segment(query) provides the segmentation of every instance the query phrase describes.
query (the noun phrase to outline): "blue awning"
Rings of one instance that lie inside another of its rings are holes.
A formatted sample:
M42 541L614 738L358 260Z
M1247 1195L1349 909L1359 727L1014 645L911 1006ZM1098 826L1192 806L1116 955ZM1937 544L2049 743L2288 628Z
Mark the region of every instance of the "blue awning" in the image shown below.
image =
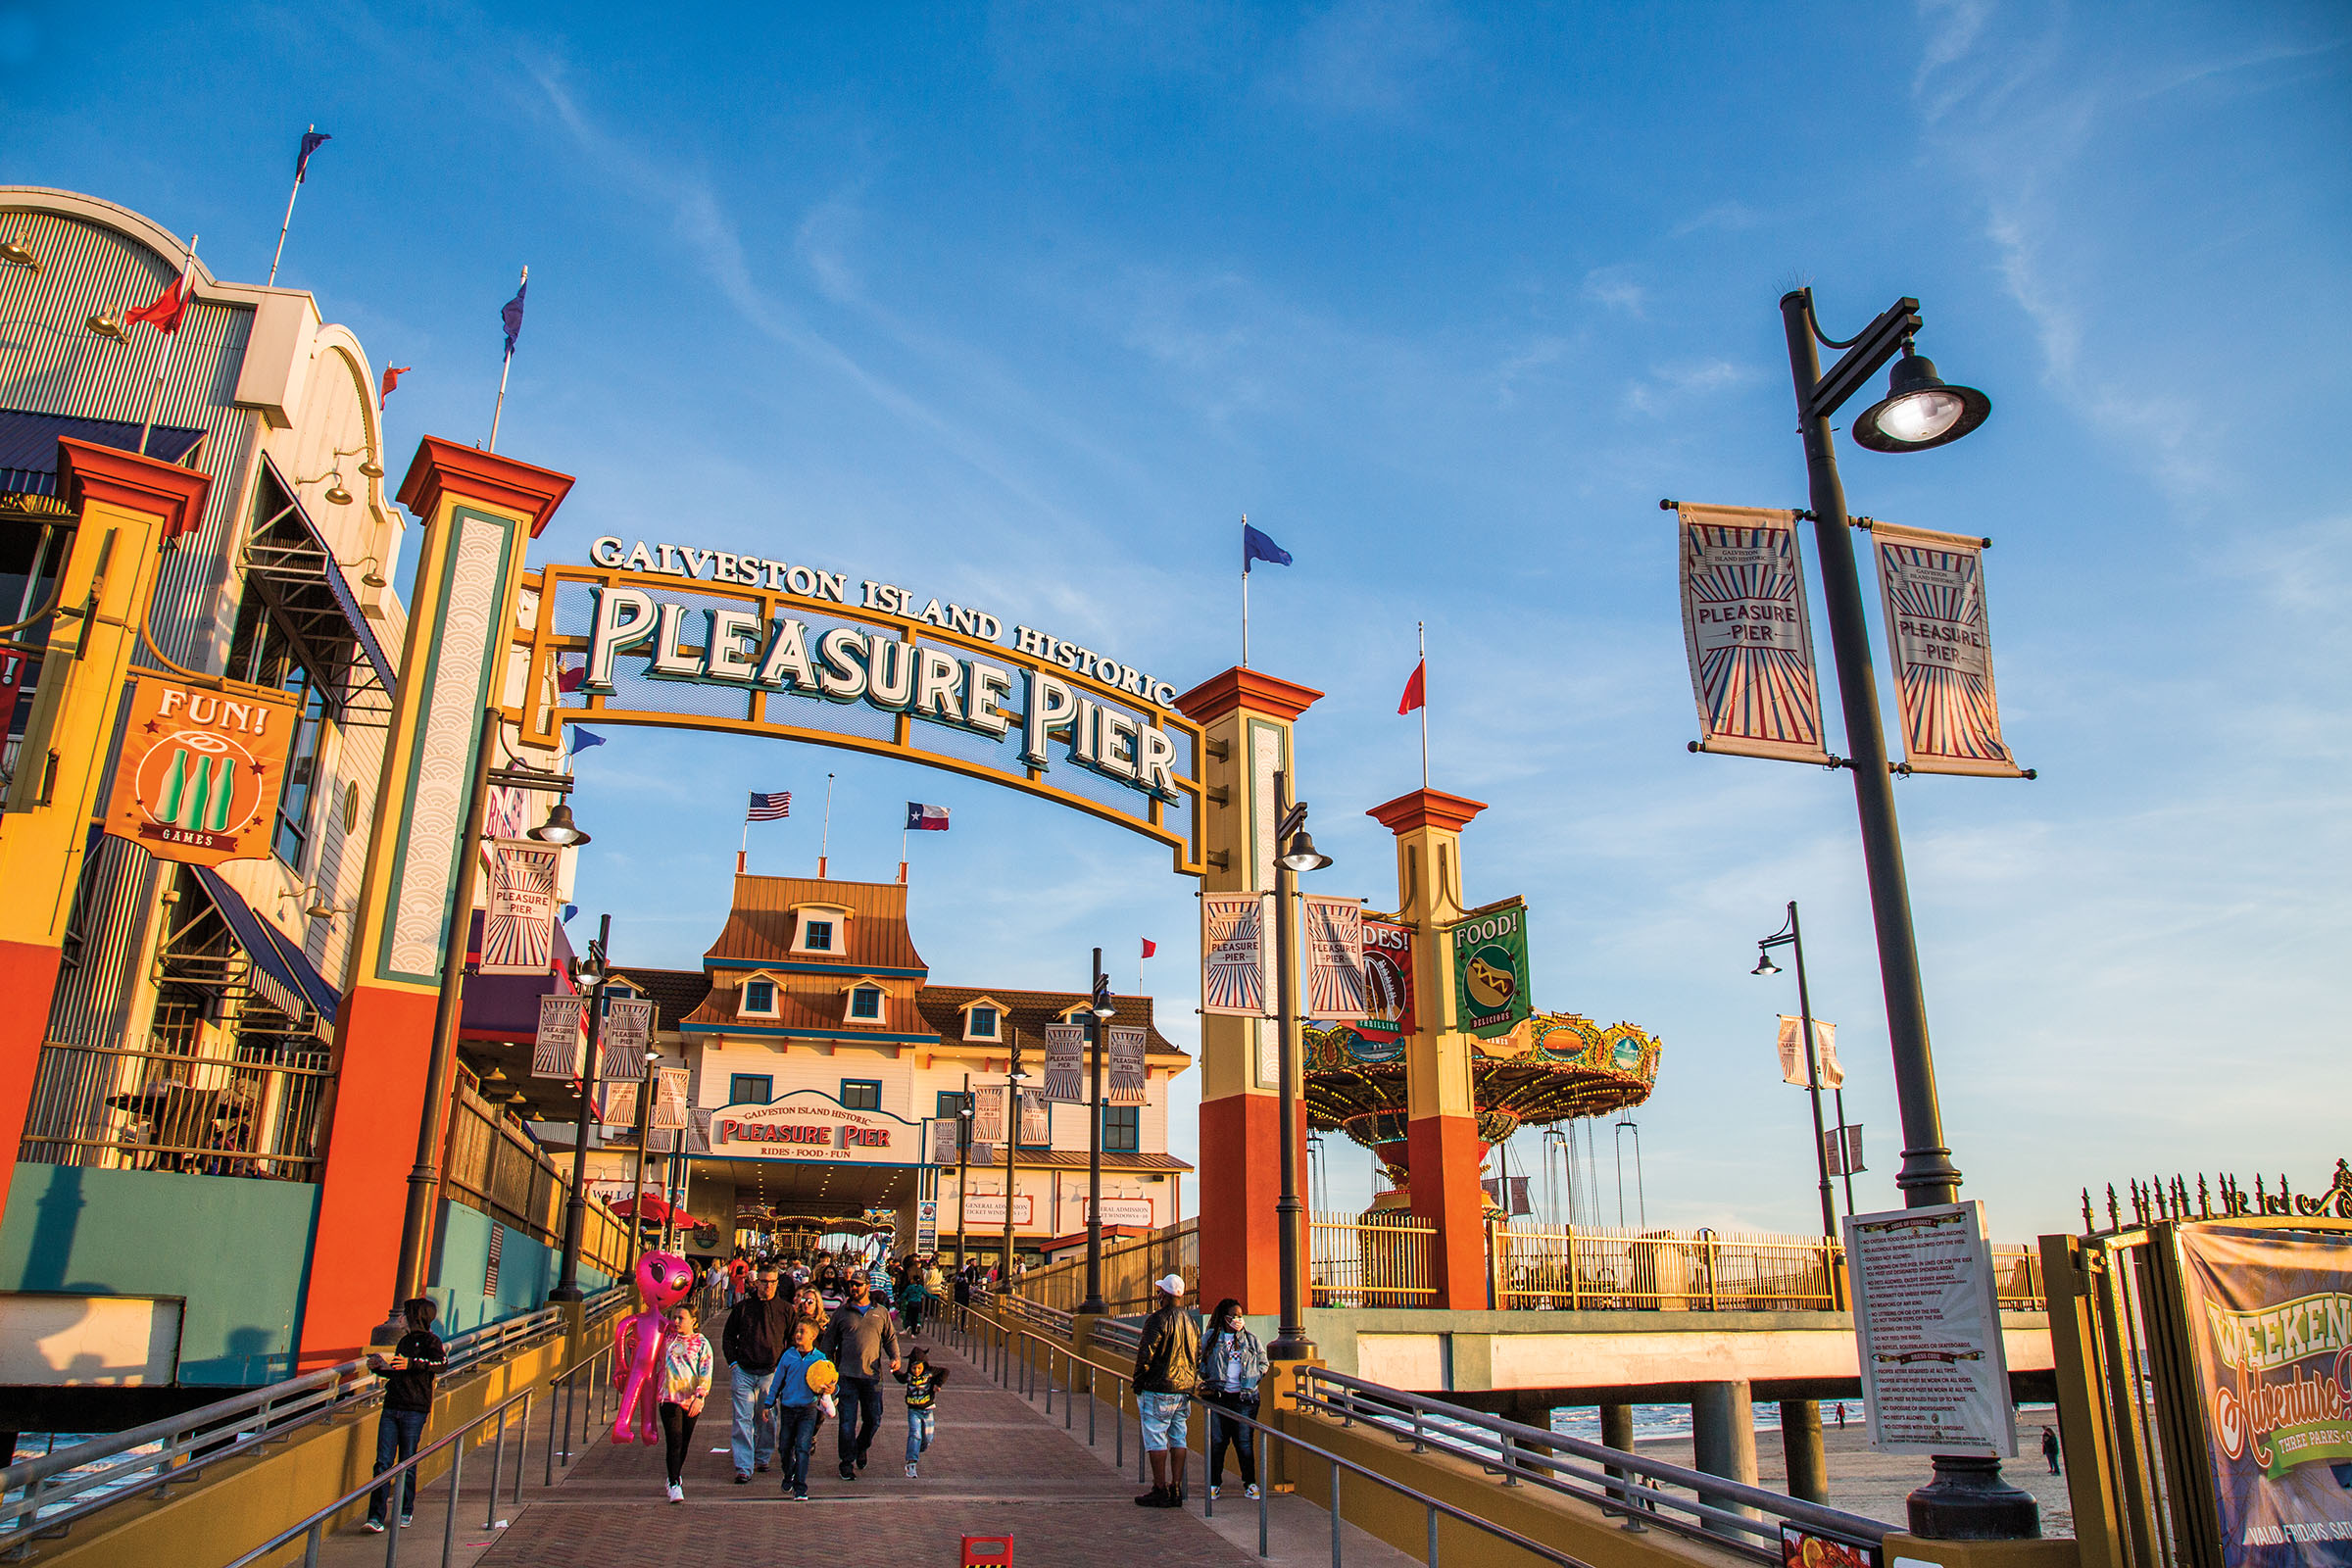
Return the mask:
M393 665L365 615L320 529L303 507L293 485L287 483L271 459L265 453L264 462L321 560L318 575L324 583L386 694L394 691ZM304 572L299 580L316 580ZM262 571L261 567L249 565L249 571Z
M0 410L0 494L58 495L58 437L65 436L125 451L135 451L139 444L139 423L13 410ZM207 434L203 430L158 424L149 431L146 456L174 465L186 462Z
M203 888L229 926L236 941L252 961L251 983L268 1003L298 1020L307 1009L331 1022L339 1012L340 995L317 972L300 946L254 912L241 897L209 867L192 867Z

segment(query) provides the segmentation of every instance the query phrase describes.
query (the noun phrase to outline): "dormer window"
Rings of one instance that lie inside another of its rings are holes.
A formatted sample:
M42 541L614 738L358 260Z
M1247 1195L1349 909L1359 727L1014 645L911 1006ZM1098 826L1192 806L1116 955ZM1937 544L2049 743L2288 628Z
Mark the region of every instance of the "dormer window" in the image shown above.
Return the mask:
M879 987L862 985L853 989L850 994L848 1014L852 1019L868 1020L878 1020L882 1015L883 993Z
M742 1014L773 1017L777 1013L775 982L765 979L752 979L743 986L739 1009Z
M791 949L792 954L831 957L845 955L848 946L846 938L852 912L847 906L827 904L794 906L793 912L795 919Z
M975 1004L966 1011L965 1035L968 1040L995 1041L1001 1037L1001 1012L995 1005Z

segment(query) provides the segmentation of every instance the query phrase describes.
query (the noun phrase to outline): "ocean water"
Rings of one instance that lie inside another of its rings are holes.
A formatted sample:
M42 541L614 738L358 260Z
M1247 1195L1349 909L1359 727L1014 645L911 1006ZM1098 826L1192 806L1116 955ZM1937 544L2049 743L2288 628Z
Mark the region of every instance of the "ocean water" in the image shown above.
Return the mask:
M1634 1434L1636 1442L1690 1439L1693 1434L1690 1407L1686 1404L1638 1404L1634 1406ZM1548 1426L1551 1431L1596 1444L1602 1440L1598 1408L1592 1406L1571 1406L1553 1409ZM2021 1435L2041 1424L2056 1424L2055 1406L2047 1404L2028 1404L2017 1406L2017 1422ZM1778 1432L1780 1425L1778 1402L1757 1401L1753 1408L1753 1426L1757 1432ZM1865 1429L1865 1405L1859 1398L1842 1401L1845 1421L1850 1430ZM1821 1411L1825 1432L1838 1429L1840 1400L1822 1400Z

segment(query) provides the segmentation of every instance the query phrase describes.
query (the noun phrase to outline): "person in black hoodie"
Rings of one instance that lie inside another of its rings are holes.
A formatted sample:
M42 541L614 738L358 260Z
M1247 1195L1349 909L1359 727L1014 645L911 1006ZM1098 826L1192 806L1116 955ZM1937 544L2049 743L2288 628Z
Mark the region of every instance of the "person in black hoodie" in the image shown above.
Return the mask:
M367 1357L369 1368L386 1381L373 1474L380 1475L416 1453L432 1407L434 1379L447 1360L443 1342L430 1330L438 1315L437 1301L421 1296L405 1301L403 1308L407 1329L389 1358L372 1351ZM393 1487L388 1483L373 1492L365 1528L377 1534L385 1530ZM415 1507L416 1476L413 1468L402 1479L401 1527L409 1526Z
M772 1413L761 1408L760 1393L791 1341L792 1304L779 1297L777 1272L763 1267L750 1283L750 1292L730 1309L721 1337L721 1352L731 1368L731 1449L737 1485L748 1485L754 1468L766 1472L776 1453L779 1433Z

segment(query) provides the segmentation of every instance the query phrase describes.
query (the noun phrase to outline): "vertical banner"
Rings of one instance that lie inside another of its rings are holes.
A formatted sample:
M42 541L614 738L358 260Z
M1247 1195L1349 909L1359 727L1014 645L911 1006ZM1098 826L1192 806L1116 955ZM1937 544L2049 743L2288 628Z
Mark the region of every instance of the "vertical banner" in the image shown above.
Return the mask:
M958 1163L958 1116L929 1118L925 1123L925 1163L936 1166L953 1166Z
M1003 1086L987 1086L976 1090L976 1112L972 1138L975 1145L995 1145L1003 1142L1006 1135L1006 1088Z
M1885 619L1905 742L1905 764L1911 771L2001 776L2024 776L2001 736L1990 653L1984 583L1983 539L1874 522L1871 528L1878 563Z
M1090 1099L1084 1058L1085 1030L1078 1024L1051 1024L1046 1027L1046 1061L1043 1096L1046 1100L1071 1103L1085 1103Z
M1514 899L1473 913L1448 929L1454 956L1456 1003L1455 1028L1486 1040L1506 1035L1521 1021L1531 1016L1524 901Z
M140 845L158 858L205 866L269 856L298 716L293 702L246 689L231 693L142 674L133 678L103 830ZM314 782L307 774L293 782L306 789Z
M632 1078L610 1081L601 1088L602 1099L601 1117L608 1138L620 1137L635 1138L638 1102L642 1080Z
M1402 1041L1417 1030L1413 991L1412 928L1396 922L1367 917L1363 921L1363 969L1367 994L1365 1013L1354 1029L1361 1044L1400 1054Z
M481 974L544 975L549 972L553 955L559 849L527 842L500 840L491 845L490 877L478 967Z
M643 1076L646 1057L651 1046L654 1004L650 999L613 998L606 1000L604 1018L600 1028L600 1076L610 1081L637 1080Z
M1825 1129L1822 1138L1828 1173L1833 1176L1845 1176L1863 1173L1867 1169L1863 1156L1863 1127L1859 1124L1850 1124L1838 1128Z
M575 994L540 997L537 1034L534 1046L531 1072L534 1078L565 1079L579 1077L585 1062L585 1039L581 1024L582 1008L580 1000Z
M1024 1146L1043 1146L1050 1143L1051 1131L1050 1101L1042 1090L1022 1089L1020 1097L1020 1143Z
M14 649L0 647L0 739L6 739L21 694L33 668L30 656Z
M2225 1568L2352 1563L2352 1391L2346 1387L2352 1360L2352 1252L2338 1236L2323 1242L2247 1228L2182 1226L2174 1233L2194 1379L2193 1444L2209 1467L2202 1488L2185 1475L2179 1484L2196 1490L2185 1499L2208 1539L2218 1539Z
M1349 898L1308 895L1299 898L1305 945L1305 1016L1319 1021L1354 1023L1367 1012L1367 987L1365 982L1363 917L1360 902Z
M1801 1040L1801 1019L1790 1015L1780 1015L1777 1047L1785 1082L1801 1087L1809 1084L1810 1076ZM1814 1042L1820 1074L1820 1087L1825 1090L1842 1089L1843 1074L1836 1053L1836 1024L1816 1018L1813 1022Z
M1106 1030L1106 1074L1105 1104L1143 1104L1147 1098L1147 1064L1148 1031L1143 1027L1117 1026Z
M1871 1446L1882 1453L2017 1456L2015 1421L1990 1251L1979 1201L1845 1216L1843 1224L1862 1386Z
M527 797L521 787L491 785L485 803L485 835L494 840L519 840L524 838L527 826L526 810Z
M689 1125L690 1073L686 1067L660 1067L655 1074L655 1097L651 1113L651 1128L666 1130L683 1129Z
M1203 1013L1258 1017L1269 1016L1273 993L1274 955L1271 933L1274 895L1267 893L1204 893L1200 897L1203 964L1202 1006Z
M1786 510L1680 506L1682 609L1688 656L1701 729L1698 750L1827 764L1820 701L1795 514Z

